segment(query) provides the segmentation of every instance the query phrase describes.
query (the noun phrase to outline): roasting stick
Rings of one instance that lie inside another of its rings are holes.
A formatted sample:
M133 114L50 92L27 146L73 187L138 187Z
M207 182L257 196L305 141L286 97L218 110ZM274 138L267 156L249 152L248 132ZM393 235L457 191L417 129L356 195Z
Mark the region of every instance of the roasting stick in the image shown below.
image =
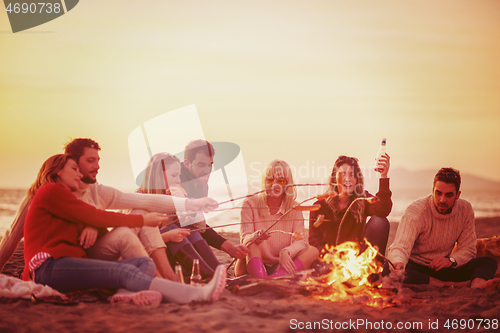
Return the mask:
M222 225L210 227L201 228L197 229L190 230L191 232L200 231L202 232L203 231L211 229L220 228L224 227L237 225L246 224L256 223L257 221L250 221L246 222L239 222ZM273 219L271 220L266 220L258 221L259 222L265 222L276 221Z
M251 197L259 194L265 192L265 190L262 190L248 195L232 199L218 203L219 205L220 206L227 203ZM306 183L304 184L300 184L286 185L285 187L311 186L320 186L337 185L333 183L328 184L324 183ZM165 215L170 216L176 215L179 216L184 216L191 215L194 213L198 213L198 211L185 211L187 212L170 213ZM217 212L228 211L234 209L242 209L242 207L231 207L227 208L218 209L211 211L212 212ZM318 200L322 200L321 196L317 196ZM176 186L180 188L184 192L186 191L183 189L180 186ZM264 209L268 209L266 208L261 208ZM309 209L305 209L303 210L307 210Z
M394 269L396 268L394 264L385 256L379 252L377 250L377 255L378 255L389 263Z
M293 210L306 210L305 207L301 207L301 205L305 203L314 199L316 199L320 200L330 196L336 196L336 192L332 192L327 195L326 194L319 196L314 196L305 200L294 206L289 209L272 224L263 232L261 233L253 240L246 245L247 247L251 245L261 238L261 236L266 233L274 226L284 217L290 212ZM235 263L237 259L235 258L229 265L227 268L228 270ZM319 208L318 205L312 205L314 206L310 206L312 211L313 210L317 210Z
M197 229L190 230L191 232L200 231L202 231L201 232L206 230L220 228L237 225L246 224L250 224L258 222L265 222L274 221L274 219L272 220L253 221L243 222L239 222L221 225L210 227L201 228ZM332 221L329 219L323 219L323 222L327 222ZM315 208L315 206L308 206L306 207L311 207Z
M232 199L218 203L219 206L223 205L227 203L247 198L257 195L266 191L267 190L262 190L251 194L244 196ZM285 189L287 187L312 186L322 186L335 185L337 184L331 183L330 184L324 183L316 183L314 184L310 183L306 183L304 184L299 184L285 185ZM215 212L226 211L233 209L239 209L243 207L230 207L228 208L224 208L211 211L211 212ZM173 213L172 215L176 214L185 215L190 215L194 213L197 213L199 211L188 211L190 212L185 212ZM180 186L176 186L180 188L184 192L186 191L183 189ZM319 201L320 200L321 200L320 196L317 196Z
M179 217L182 217L194 214L200 211L188 211L184 212L168 213L163 216L176 217L176 218L166 225L162 226L165 227L171 225L179 221ZM232 199L218 203L219 206L227 203L251 197L259 194L265 192L265 190L261 190L251 194L244 196ZM305 184L300 184L286 185L285 187L311 186L320 186L337 185L333 183L329 184L317 183L315 184L307 183ZM234 225L241 224L241 222L237 223L217 226L192 230L193 231L202 231L215 228ZM234 209L243 209L243 207L231 207L227 208L217 209L210 212L217 212L228 211ZM162 165L165 183L168 187L168 181L166 177L165 166L162 159ZM177 186L185 195L186 191L178 184ZM167 189L165 194L170 195L169 189ZM318 200L321 200L320 196L317 196ZM303 209L306 210L313 210L311 209ZM266 207L261 209L267 209Z
M265 191L266 190L260 190L262 191L255 192L255 193L240 197L232 199L222 202L219 203L219 206L230 202L247 198L257 195Z
M232 199L219 203L219 206L230 202L239 200L251 197L259 194L265 192L265 190L261 190L252 194L244 196L237 198ZM334 184L327 184L319 183L313 184L307 183L305 184L299 184L285 185L285 189L287 187L309 186L321 186L336 185Z
M340 240L340 232L343 225L346 217L350 211L354 206L354 204L361 201L365 201L369 203L373 201L378 201L378 199L377 197L373 197L367 198L361 197L363 198L358 198L352 201L351 203L344 214L344 215L339 225L337 234L336 245L338 245Z
M368 198L358 198L353 201L349 206L344 214L344 215L339 225L337 238L336 243L338 245L340 237L340 231L348 212L349 212L356 202L362 201L364 200L368 202L376 201L379 199L376 197L370 197ZM317 220L314 224L314 227L319 227L323 221L328 221L323 219L325 215L320 215ZM377 250L377 255L378 255L385 260L394 268L395 268L394 264L385 256L378 251Z

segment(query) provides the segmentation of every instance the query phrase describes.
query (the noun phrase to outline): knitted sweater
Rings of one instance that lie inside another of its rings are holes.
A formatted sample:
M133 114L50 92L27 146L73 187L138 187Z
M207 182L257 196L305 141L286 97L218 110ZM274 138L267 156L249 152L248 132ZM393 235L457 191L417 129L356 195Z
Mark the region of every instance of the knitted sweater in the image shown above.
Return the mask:
M445 257L451 255L456 242L457 250L452 256L456 261L458 266L463 266L476 256L476 238L474 213L470 203L461 199L457 199L450 214L439 214L434 206L432 194L412 203L404 213L398 227L395 239L388 251L388 257L393 263L401 262L406 265L409 259L418 264L428 266L432 260L438 257Z
M281 210L274 215L268 215L264 217L259 216L259 209L257 205L257 195L246 199L243 203L241 211L241 221L240 234L241 244L246 245L251 241L257 237L257 232L261 229L266 229L274 223L279 218L284 215ZM287 249L292 259L296 257L298 253L308 246L307 241L303 238L299 240L295 240L292 235L279 232L272 232L270 238L262 242L259 246L262 252L262 259L265 264L270 265L276 265L279 261L279 252L283 249ZM301 212L293 210L287 217L282 219L270 229L270 232L274 230L280 230L291 233L298 232L304 232L304 220ZM253 221L255 223L244 223Z
M35 195L26 216L24 236L25 240L24 254L25 264L23 279L29 280L29 262L37 253L46 252L56 259L63 257L70 257L83 258L87 256L78 241L81 226L88 225L99 228L123 226L134 227L142 227L144 223L143 217L136 215L126 215L100 210L78 199L66 188L60 184L53 183L42 186Z
M384 217L388 216L392 208L391 192L389 188L389 178L381 178L379 181L379 191L375 196L380 200L373 202L357 201L346 216L341 229L339 243L340 244L347 241L361 241L367 217L373 215ZM310 212L309 233L309 243L313 246L317 247L320 252L326 245L335 246L337 241L339 226L349 206L341 211L337 211L335 202L339 197L325 199L315 202L321 205L319 210ZM324 222L318 227L313 226L319 215L324 215ZM365 191L361 197L369 198L374 196Z

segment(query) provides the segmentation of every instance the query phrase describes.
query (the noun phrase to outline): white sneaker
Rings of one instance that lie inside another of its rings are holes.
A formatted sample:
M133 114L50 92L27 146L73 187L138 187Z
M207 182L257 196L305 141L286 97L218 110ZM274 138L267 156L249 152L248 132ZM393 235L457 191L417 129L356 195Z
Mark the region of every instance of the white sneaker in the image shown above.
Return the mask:
M210 284L214 283L215 285L210 297L209 300L213 302L213 301L217 301L220 295L223 291L225 289L226 283L226 267L223 265L219 265L216 269L214 273L214 275Z

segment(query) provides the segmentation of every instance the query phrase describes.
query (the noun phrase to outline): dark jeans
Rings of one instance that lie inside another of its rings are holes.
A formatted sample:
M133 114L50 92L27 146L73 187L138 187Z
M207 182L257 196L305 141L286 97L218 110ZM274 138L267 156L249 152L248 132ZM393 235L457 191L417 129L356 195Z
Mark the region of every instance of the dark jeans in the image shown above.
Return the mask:
M459 282L471 280L477 278L481 278L485 280L493 279L498 265L495 259L488 257L479 257L471 260L466 264L460 267L454 268L449 267L436 271L426 266L418 264L410 260L408 262L405 269L406 275L405 279L402 283L413 284L428 284L430 280L430 277L443 281L448 281ZM390 274L388 263L384 263L384 267L383 276Z
M373 246L377 246L381 254L385 255L385 253L389 236L390 224L387 218L383 218L373 215L368 221L365 228L364 238L366 238ZM362 253L366 249L367 245L363 242L361 246Z
M39 268L35 270L35 282L47 285L54 289L64 293L82 290L97 289L116 289L123 288L134 291L148 290L156 270L155 266L151 258L147 257L141 257L126 259L118 261L106 261L95 259L63 257L58 259L50 258L42 264Z
M197 231L193 232L182 240L182 241L177 243L175 242L167 242L167 248L169 249L171 253L175 255L179 249L180 249L184 246L189 243L193 244L203 239L199 232ZM175 224L173 224L160 230L161 234L166 232L180 227Z

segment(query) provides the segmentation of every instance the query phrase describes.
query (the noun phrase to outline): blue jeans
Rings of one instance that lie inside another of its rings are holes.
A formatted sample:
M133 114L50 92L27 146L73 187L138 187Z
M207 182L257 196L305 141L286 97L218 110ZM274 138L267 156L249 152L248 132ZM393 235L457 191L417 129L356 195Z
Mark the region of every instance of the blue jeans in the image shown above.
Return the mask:
M373 246L377 246L379 248L379 252L383 255L385 255L385 253L389 236L390 224L387 218L384 218L373 215L368 221L365 228L364 238L366 238ZM361 246L363 252L367 247L363 242Z
M47 285L63 293L72 292L80 290L99 289L117 289L122 288L134 291L148 290L156 270L155 266L151 258L147 257L141 257L126 259L118 261L106 261L94 259L63 257L58 259L50 258L35 270L35 282Z

